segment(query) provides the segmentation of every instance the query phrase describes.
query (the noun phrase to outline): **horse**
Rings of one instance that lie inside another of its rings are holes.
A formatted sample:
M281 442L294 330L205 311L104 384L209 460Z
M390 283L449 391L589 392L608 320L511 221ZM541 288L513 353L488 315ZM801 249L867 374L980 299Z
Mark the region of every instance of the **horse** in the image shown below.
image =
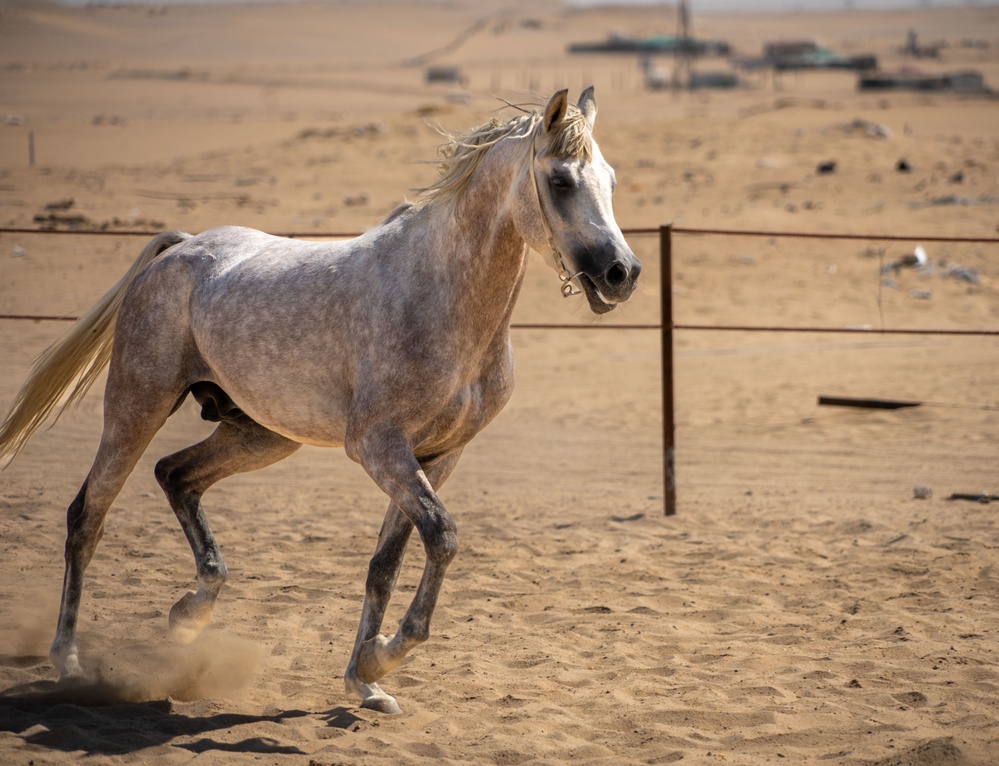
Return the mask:
M38 359L0 429L0 454L12 460L42 423L81 398L107 366L103 432L92 467L67 512L64 583L51 658L63 681L84 678L76 636L84 573L100 540L107 511L154 435L190 394L200 404L202 417L219 424L207 439L159 460L154 471L195 555L197 586L172 605L168 622L174 639L192 642L208 622L228 573L200 501L205 491L224 477L265 467L289 456L303 444L342 448L390 499L367 572L363 610L343 682L364 708L396 714L401 707L377 682L426 639L446 569L457 553L457 526L437 495L468 442L498 414L513 393L510 318L527 268L529 249L542 253L560 278L562 295L583 294L592 313L604 314L633 295L641 268L614 218L611 198L616 176L591 135L597 111L592 87L573 105L562 89L544 107L493 120L463 135L451 135L441 148L438 179L374 228L351 241L301 241L240 227L220 227L194 235L172 230L152 238L123 278ZM394 635L381 634L383 617L413 528L425 547L425 564L418 587Z

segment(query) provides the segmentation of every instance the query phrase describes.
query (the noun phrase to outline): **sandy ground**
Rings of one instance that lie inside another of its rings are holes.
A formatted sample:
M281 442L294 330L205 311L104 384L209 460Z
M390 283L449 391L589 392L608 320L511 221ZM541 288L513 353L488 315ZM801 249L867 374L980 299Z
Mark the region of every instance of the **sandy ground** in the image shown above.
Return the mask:
M952 493L999 493L999 340L976 336L678 331L676 357L678 515L663 517L659 342L655 330L592 331L591 324L658 322L658 246L654 236L633 235L646 283L632 303L597 321L578 300L562 301L554 277L535 258L516 321L574 323L584 329L514 331L519 388L508 408L471 446L441 495L459 522L461 552L449 571L430 640L383 682L405 711L391 718L358 709L341 686L385 498L342 452L307 449L271 469L226 481L207 496L206 508L232 574L207 635L187 648L169 643L165 614L194 579L190 551L151 474L156 459L210 432L188 403L161 432L113 507L88 577L79 630L92 686L60 689L47 656L62 573L64 513L89 467L100 434L101 398L96 390L0 474L0 764L291 764L762 763L926 766L995 763L999 744L999 528L994 505L947 500ZM595 83L600 108L596 136L620 178L614 205L620 225L996 237L999 222L999 102L979 95L859 93L849 72L752 75L739 91L678 94L645 92L633 58L567 55L568 42L675 31L673 15L664 9L568 11L554 4L405 2L64 9L37 4L0 6L0 149L0 227L33 227L78 215L84 228L197 230L230 222L281 232L361 232L432 178L438 126L463 130L490 117L501 103ZM880 275L881 267L913 251L913 243L685 235L674 241L675 317L682 323L999 329L999 250L992 244L924 243L932 268ZM756 55L766 40L806 37L847 53L875 52L888 68L977 69L999 88L999 7L914 12L695 17L695 31ZM126 270L144 239L0 233L0 313L65 316L82 312ZM0 320L0 406L9 404L37 354L67 328L65 322ZM819 407L819 394L921 400L925 405L891 412ZM909 29L944 46L940 58L911 61L898 52ZM387 625L398 619L423 565L414 544ZM464 85L427 85L429 64L461 67ZM954 266L977 271L977 284L958 279ZM725 69L724 60L704 60L698 70ZM932 498L914 499L915 485L931 487Z

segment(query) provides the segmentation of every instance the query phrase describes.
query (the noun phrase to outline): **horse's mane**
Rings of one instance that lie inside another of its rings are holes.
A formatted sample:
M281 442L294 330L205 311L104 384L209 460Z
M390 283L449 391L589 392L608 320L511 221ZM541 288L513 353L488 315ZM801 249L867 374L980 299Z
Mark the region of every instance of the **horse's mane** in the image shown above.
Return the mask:
M439 179L430 186L417 190L423 205L451 200L461 196L488 150L506 138L530 138L539 130L542 117L541 111L536 110L502 121L496 118L463 134L442 133L448 140L438 148ZM560 158L589 160L593 157L589 125L578 107L570 104L566 115L539 156L555 156Z

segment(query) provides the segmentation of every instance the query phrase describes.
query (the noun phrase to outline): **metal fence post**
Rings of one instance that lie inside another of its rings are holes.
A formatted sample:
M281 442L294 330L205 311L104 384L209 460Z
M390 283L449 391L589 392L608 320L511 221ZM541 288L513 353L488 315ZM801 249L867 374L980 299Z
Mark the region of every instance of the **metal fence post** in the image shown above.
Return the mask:
M674 515L676 511L674 392L673 379L673 324L672 299L672 223L660 226L659 233L660 241L661 349L663 438L664 512L666 516Z

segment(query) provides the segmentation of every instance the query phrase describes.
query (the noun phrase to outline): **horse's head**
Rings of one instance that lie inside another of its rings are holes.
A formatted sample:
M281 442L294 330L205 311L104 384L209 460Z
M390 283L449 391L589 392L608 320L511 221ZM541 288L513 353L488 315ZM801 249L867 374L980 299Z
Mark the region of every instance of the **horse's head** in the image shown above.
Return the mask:
M566 89L552 97L531 137L530 176L532 189L521 199L534 197L535 203L532 219L522 230L532 247L545 255L564 281L563 294L574 294L573 284L584 292L592 312L604 314L630 297L636 286L642 265L627 244L613 214L611 197L616 182L614 171L605 160L591 134L597 108L591 87L581 95L577 106L569 106Z

